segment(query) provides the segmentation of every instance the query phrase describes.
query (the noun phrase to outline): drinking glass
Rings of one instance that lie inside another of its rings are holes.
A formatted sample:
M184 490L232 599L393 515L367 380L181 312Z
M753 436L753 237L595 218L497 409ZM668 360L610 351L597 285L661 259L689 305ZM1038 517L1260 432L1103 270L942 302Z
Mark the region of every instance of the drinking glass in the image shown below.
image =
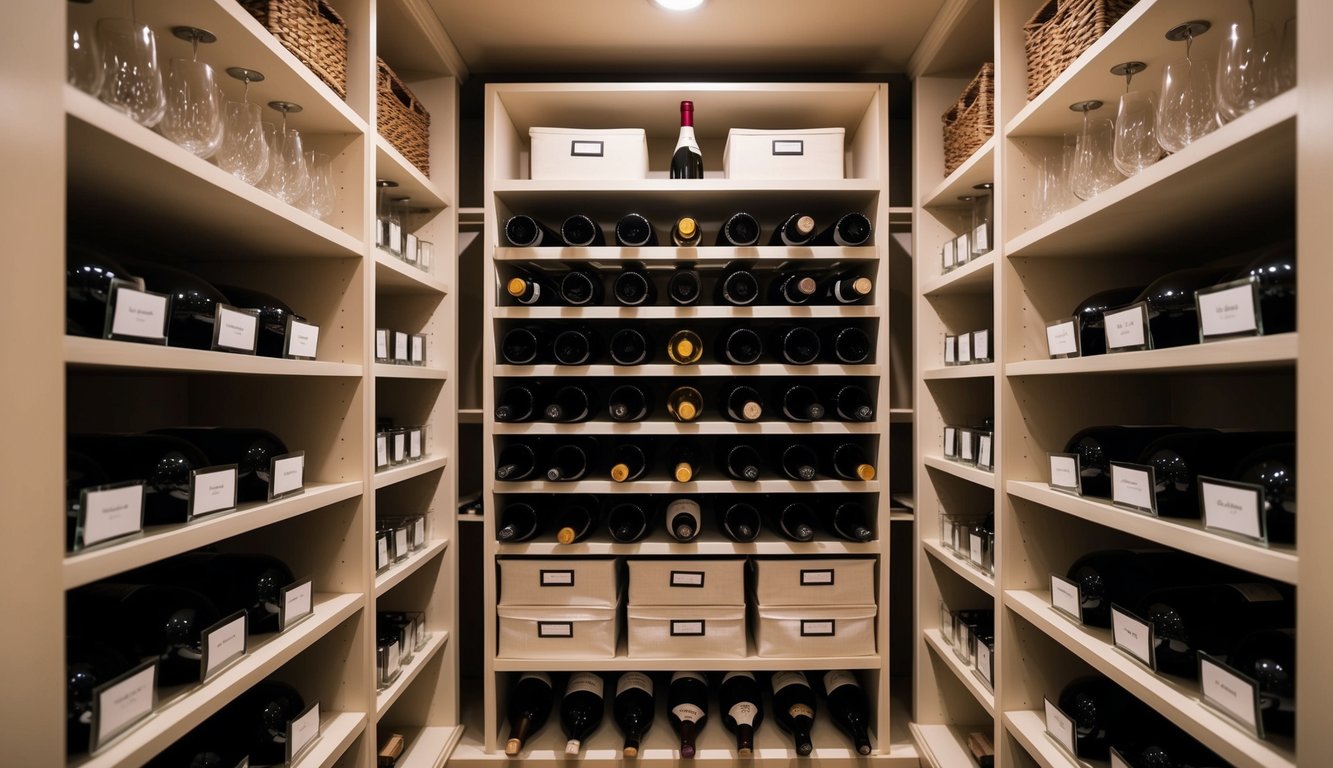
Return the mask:
M103 18L97 22L97 37L101 52L103 79L98 95L99 99L145 126L153 127L162 119L166 104L161 74L157 58L155 36L152 29L131 19L121 18Z
M177 144L200 157L207 158L215 153L223 141L224 133L223 111L212 66L196 60L175 58L171 60L166 89L167 105L159 127L163 134Z
M1225 35L1220 48L1216 79L1217 101L1217 121L1222 125L1250 111L1276 95L1271 69L1275 55L1272 27L1266 22L1256 21L1252 3L1248 20L1230 22L1224 29Z
M251 81L262 81L265 77L257 71L236 67L227 69L228 74L244 82L243 98L241 102L227 101L223 141L216 157L219 166L243 181L253 185L261 181L268 172L270 159L260 105L248 102L248 91Z
M1071 107L1083 113L1083 125L1078 137L1070 173L1070 186L1074 195L1081 200L1088 200L1117 183L1121 177L1114 164L1113 149L1115 132L1112 120L1104 118L1091 118L1088 113L1101 107L1101 102L1091 101L1078 104Z
M1061 200L1062 190L1060 179L1061 158L1047 154L1036 160L1036 181L1033 198L1033 208L1038 222L1044 222L1062 210Z
M1129 91L1132 76L1146 67L1140 62L1130 62L1113 68L1112 73L1123 74L1126 78L1126 93L1120 97L1115 125L1115 133L1113 143L1113 162L1118 171L1128 177L1136 174L1160 159L1162 152L1155 133L1156 95L1149 91Z
M281 161L281 152L282 136L275 124L270 122L262 122L263 132L267 153L267 168L266 173L256 185L261 189L277 197L277 190L282 186L283 167Z
M298 206L302 205L309 189L309 178L301 134L297 130L289 129L282 132L277 160L281 166L281 180L275 193L278 198L291 205Z
M67 82L84 92L94 95L98 95L103 79L103 66L94 34L90 30L88 22L77 19L71 14L68 19Z
M1285 92L1295 86L1297 78L1296 57L1297 33L1295 16L1285 20L1279 51L1273 69L1273 88L1275 94Z
M322 220L327 220L333 213L336 202L336 191L334 184L330 156L309 150L306 154L306 162L309 178L309 188L304 209L312 215Z
M1185 57L1169 62L1163 70L1162 85L1157 114L1157 141L1166 152L1175 153L1217 128L1213 75L1207 61L1192 59L1191 50L1194 38L1210 29L1210 23L1203 21L1193 21L1176 27L1167 34L1168 39L1182 41L1186 44Z

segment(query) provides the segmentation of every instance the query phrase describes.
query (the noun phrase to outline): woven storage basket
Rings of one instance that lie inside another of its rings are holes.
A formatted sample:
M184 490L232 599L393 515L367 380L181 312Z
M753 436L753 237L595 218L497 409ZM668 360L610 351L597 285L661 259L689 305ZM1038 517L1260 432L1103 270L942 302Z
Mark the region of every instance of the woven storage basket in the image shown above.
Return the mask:
M964 90L959 99L943 116L943 135L945 174L950 174L977 151L994 133L994 64L985 62L977 75Z
M326 0L239 0L240 4L289 50L342 98L346 99L346 85L348 60L347 25Z
M1027 60L1027 99L1033 99L1067 68L1078 56L1095 42L1136 4L1137 0L1048 0L1024 26L1024 37Z
M411 163L429 177L429 149L430 116L414 95L383 60L378 60L377 111L377 128L379 133Z

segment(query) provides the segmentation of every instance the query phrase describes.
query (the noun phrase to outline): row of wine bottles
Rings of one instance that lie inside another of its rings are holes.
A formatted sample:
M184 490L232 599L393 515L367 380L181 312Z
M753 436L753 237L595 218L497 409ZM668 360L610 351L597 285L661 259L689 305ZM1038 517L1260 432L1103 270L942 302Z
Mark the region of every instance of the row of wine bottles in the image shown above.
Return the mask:
M1055 703L1073 723L1073 747L1077 757L1089 760L1107 761L1113 748L1130 768L1157 768L1161 766L1188 766L1192 768L1220 768L1229 765L1166 718L1107 678L1100 676L1089 676L1075 679L1064 686Z
M791 214L773 226L768 244L776 246L833 246L856 247L871 244L872 224L869 218L860 212L852 211L843 214L820 230L813 216L799 212ZM510 217L503 226L504 239L511 247L598 247L607 245L607 238L601 224L590 215L581 213L568 216L561 224L558 232L531 215L521 214ZM747 212L741 211L726 216L718 230L714 244L721 247L751 247L761 245L763 231L759 219ZM620 247L651 247L659 244L658 229L643 213L631 212L619 218L612 229L612 241ZM666 239L678 247L700 246L704 240L699 218L683 214L672 222Z
M1087 428L1070 437L1064 452L1077 455L1082 496L1113 498L1111 462L1128 462L1153 468L1156 483L1152 493L1158 516L1197 519L1200 515L1200 475L1251 484L1263 489L1262 513L1270 542L1295 543L1296 461L1295 433L1282 431L1231 431L1173 426L1101 426Z
M820 304L837 306L864 303L872 293L874 283L864 268L845 270L781 270L769 277L766 291L761 288L761 274L750 262L730 262L713 280L712 304L735 306L766 304L785 306ZM610 279L610 294L619 306L652 306L658 301L658 281L642 264L631 262L623 265L612 278L590 267L573 266L559 272L512 267L512 276L504 282L504 292L514 304L525 305L595 306L605 304L606 280ZM688 265L675 267L665 282L665 292L671 304L681 306L699 304L704 293L700 270Z
M634 366L653 363L658 347L654 339L666 338L665 353L672 364L684 366L699 363L704 357L703 329L718 323L698 322L699 330L658 327L666 324L627 325L619 320L604 324L552 324L548 326L513 326L503 332L499 350L500 363L514 365L531 365L541 363L574 366L594 364L605 354L616 365ZM874 346L872 334L865 327L837 321L807 324L782 324L767 328L744 326L715 329L713 336L716 346L715 360L730 365L753 365L767 360L788 365L809 365L822 360L833 363L853 365L871 362Z
M821 528L838 539L855 542L871 541L875 536L875 508L872 501L854 495L837 495L814 502L803 501L801 495L747 495L719 502L708 496L678 496L664 497L616 494L612 499L582 494L555 494L544 496L508 496L501 510L496 529L496 539L502 543L524 542L554 531L556 543L570 544L587 540L603 529L615 543L631 543L644 540L660 525L677 541L693 541L703 533L705 521L711 517L717 530L728 540L742 543L756 541L766 524L786 540L797 542L812 542Z
M652 479L656 454L664 457L660 465L674 482L687 483L701 479L705 460L710 456L712 465L729 479L752 482L775 470L787 480L807 482L823 477L854 481L872 481L876 474L871 441L850 442L839 438L803 437L799 442L779 441L750 442L722 439L702 441L690 438L622 439L609 444L590 436L574 436L544 439L534 438L508 441L499 447L495 467L496 480L511 482L542 479L554 482L573 482L600 474L618 483Z
M703 419L711 411L727 421L747 423L775 417L788 422L817 422L829 415L846 422L867 422L875 420L875 400L863 386L844 380L806 384L799 380L727 379L725 383L703 380L680 386L665 380L639 380L632 384L582 378L576 383L520 379L503 384L496 398L495 420L502 422L523 422L541 420L559 423L585 422L606 416L616 422L638 422L651 418L656 402L664 403L667 415L674 421L691 422ZM605 398L598 396L599 385L612 388Z
M145 768L179 768L183 766L234 767L248 759L248 766L287 765L288 735L289 724L307 711L307 701L294 686L270 677L258 683L227 704L149 762Z
M829 719L846 734L858 755L870 755L870 713L867 697L853 673L833 670L820 675L789 671L772 673L730 672L711 683L706 673L676 672L669 677L665 699L667 718L679 741L679 757L689 760L697 755L699 738L708 723L714 700L724 727L735 736L737 757L753 756L756 736L767 712L784 732L790 735L796 755L809 756L814 749L811 736L821 697ZM598 672L576 672L569 676L559 703L560 724L567 740L565 755L576 757L601 726L605 716L608 679ZM612 718L624 737L622 753L627 758L638 757L645 737L657 719L658 702L653 675L628 671L618 676L611 699ZM555 689L551 676L541 671L522 674L509 692L507 707L509 729L505 754L516 757L547 723L555 703Z

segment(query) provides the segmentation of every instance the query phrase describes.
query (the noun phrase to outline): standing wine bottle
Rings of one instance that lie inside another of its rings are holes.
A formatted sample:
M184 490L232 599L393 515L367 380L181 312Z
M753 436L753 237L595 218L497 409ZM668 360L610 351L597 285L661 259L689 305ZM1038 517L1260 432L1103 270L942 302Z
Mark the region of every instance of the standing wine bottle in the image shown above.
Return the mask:
M544 672L529 672L523 674L510 692L507 710L510 732L505 747L505 755L513 757L518 755L527 739L541 729L549 716L553 701L551 678Z
M780 728L792 736L797 755L804 757L810 755L813 750L811 736L816 710L815 694L803 672L796 671L773 672L771 683L773 689L774 717Z
M805 326L784 326L778 328L774 335L775 347L783 363L794 365L806 365L814 363L819 358L821 345L819 337L814 330Z
M567 366L577 366L588 365L595 361L597 353L597 344L592 331L585 328L567 328L558 333L554 338L551 345L552 360L558 365Z
M121 435L72 434L67 437L67 448L90 457L106 472L106 481L113 483L135 480L145 480L144 525L156 525L185 522L188 516L191 471L210 466L206 455L192 444L179 438L161 434Z
M75 635L67 637L65 642L66 674L66 752L71 755L89 751L94 716L94 698L95 690L130 670L132 666L130 658L101 637L101 632L90 635Z
M753 215L745 212L738 212L733 214L724 221L719 231L716 242L716 246L747 247L758 245L761 233L759 224Z
M587 473L593 461L596 445L595 440L573 440L557 445L550 453L547 461L546 480L554 482L567 482L581 480Z
M1258 682L1258 709L1266 737L1274 735L1291 737L1295 736L1296 714L1297 659L1295 630L1287 628L1252 631L1241 639L1227 659L1228 666Z
M703 401L702 394L695 388L691 386L680 386L673 389L668 396L666 405L669 414L679 422L689 423L696 421L703 411Z
M849 384L834 387L832 398L834 405L834 413L840 420L854 422L868 422L873 421L875 416L874 401L868 391L859 385Z
M687 672L675 672L671 678L668 690L668 713L670 722L680 741L680 754L683 759L692 759L696 753L696 740L707 723L709 704L708 685L706 678L701 673Z
M816 229L816 223L813 217L799 213L794 213L775 229L769 243L774 246L799 246L808 244L815 237Z
M845 501L830 504L825 515L828 529L835 535L844 540L856 542L867 542L874 539L874 532L870 512L861 504Z
M809 303L817 293L818 285L815 279L809 275L793 272L786 272L778 275L770 285L769 295L772 303L780 305L803 305Z
M619 219L615 227L615 241L618 246L625 247L649 247L658 245L657 234L648 218L639 213L629 213Z
M258 553L225 553L197 551L177 555L131 572L124 576L126 581L184 587L206 596L224 616L243 610L248 616L248 632L252 635L278 631L282 590L297 581L291 569L280 558Z
M615 388L608 397L608 411L613 421L620 422L634 422L643 420L649 413L649 403L646 395L640 387L632 384L624 384Z
M1296 539L1296 447L1294 443L1273 444L1254 451L1242 458L1227 477L1242 483L1257 485L1263 488L1262 512L1265 522L1265 531L1270 542L1294 544Z
M835 326L825 330L826 348L831 354L831 361L847 365L855 365L869 362L872 354L873 344L869 334L864 330L856 326Z
M512 247L525 247L554 246L562 243L561 236L553 230L531 216L521 214L513 216L506 221L504 228L505 238Z
M702 239L702 235L697 218L690 216L681 216L675 222L672 229L672 242L679 247L691 247L698 246Z
M585 742L600 726L605 711L604 682L600 675L592 672L574 672L570 677L560 707L560 718L563 731L568 740L564 752L566 756L574 757L579 755Z
M517 481L526 480L534 474L536 463L536 451L534 446L526 443L510 443L502 448L496 460L496 479L502 481Z
M760 394L754 387L744 384L739 384L729 388L725 394L723 414L729 421L748 423L759 421L763 414L762 400Z
M1117 685L1105 677L1089 677L1077 679L1065 686L1059 695L1057 704L1060 710L1074 722L1075 752L1078 757L1096 760L1106 760L1109 755L1111 733L1126 720L1124 716L1132 705L1132 698Z
M1245 582L1156 589L1146 594L1136 606L1136 613L1153 627L1154 661L1158 672L1194 679L1198 676L1197 652L1203 652L1216 657L1229 655L1245 631L1289 627L1295 623L1295 594L1281 584Z
M848 272L835 277L826 284L824 291L824 295L828 303L841 305L852 304L863 301L872 294L873 286L872 278L865 276L859 276L854 272Z
M699 503L693 499L687 498L677 498L668 503L666 510L667 527L671 534L677 541L686 542L691 541L697 537L701 528L701 515Z
M637 443L624 442L616 445L611 454L610 478L617 483L637 480L643 477L646 471L648 463L647 452Z
M500 356L502 363L513 365L529 365L537 363L542 353L544 342L544 334L536 328L516 327L507 331L502 338Z
M747 503L741 502L731 504L719 513L719 526L725 536L730 540L741 543L753 542L758 536L762 527L760 512L753 506Z
M694 106L692 101L682 101L680 105L681 125L677 142L673 151L670 169L670 179L700 179L704 178L702 155L695 137L694 126Z
M543 274L535 272L522 272L515 269L515 275L505 282L505 292L518 304L522 305L557 304L560 297L557 287Z
M516 543L533 539L539 532L539 523L536 511L531 504L524 502L512 502L505 505L501 513L496 532L496 540L502 543Z
M761 457L759 452L753 445L746 443L738 443L728 446L718 445L717 452L720 459L721 468L725 474L733 479L749 482L756 482L761 477Z
M1111 498L1111 461L1133 462L1146 447L1158 438L1189 430L1173 426L1097 426L1084 429L1071 436L1065 445L1064 452L1078 455L1081 496Z
M718 344L719 350L717 354L720 361L728 364L746 366L758 363L763 354L763 342L759 333L749 327L736 327L723 332Z
M582 386L572 384L562 386L554 392L550 402L543 411L547 421L559 423L576 423L590 420L595 417L594 397L588 389Z
M631 543L641 540L647 536L651 528L650 518L643 504L634 500L625 500L617 503L609 511L607 517L607 526L609 534L612 540L618 543Z
M1173 550L1144 550L1110 549L1091 552L1082 556L1072 564L1066 574L1068 579L1079 587L1083 625L1112 629L1111 605L1134 606L1150 589L1243 579L1238 572L1214 562Z
M721 712L724 726L736 736L737 748L737 756L745 758L752 757L754 749L754 734L762 723L763 715L761 691L752 672L730 672L723 678L719 692L719 708Z
M814 389L803 384L796 384L786 388L783 392L781 404L781 408L784 418L793 422L810 422L822 419L825 414L825 408Z
M868 756L872 751L868 733L870 720L868 699L853 673L834 670L825 673L822 680L826 701L826 708L832 720L852 741L859 755Z
M815 534L816 516L814 510L805 503L798 501L794 501L780 506L774 505L771 512L775 529L785 538L791 541L800 542L813 541Z
M682 306L691 305L697 302L701 294L701 284L698 271L690 266L686 265L676 268L668 282L667 292L673 304Z
M641 264L633 263L626 263L616 277L613 283L613 294L618 303L625 306L634 306L651 305L656 302L656 287L651 276Z
M154 657L158 662L157 687L161 687L200 682L202 670L202 632L217 623L221 616L213 602L197 591L180 586L109 582L99 582L67 592L66 609L69 634L103 639L128 659L139 660Z
M287 447L277 436L267 430L252 428L191 427L153 430L154 434L166 435L187 441L203 452L210 466L237 464L237 502L267 501L271 480L272 459L289 453Z
M754 273L743 263L734 262L729 264L717 283L715 293L715 303L736 306L743 306L750 305L756 302L759 295L759 283Z
M876 471L871 459L867 454L866 450L856 443L842 443L837 445L829 456L828 465L828 474L834 477L847 480L858 480L868 482L874 480Z
M1198 475L1217 477L1224 475L1234 466L1236 459L1268 445L1293 442L1296 436L1291 432L1191 432L1164 436L1147 445L1137 459L1137 463L1153 467L1156 485L1154 492L1157 515L1165 517L1180 517L1196 519L1200 516L1199 488Z
M833 245L847 247L855 247L869 244L872 232L872 224L866 216L858 212L849 212L840 217L834 224L830 225L813 238L811 245Z
M495 415L497 421L508 423L524 422L535 418L538 412L536 403L538 388L535 382L531 383L526 382L508 385L498 394Z
M567 218L562 224L560 234L565 245L571 247L592 247L605 245L605 237L599 224L592 218L585 214L576 214Z
M560 296L565 304L571 306L582 306L601 305L603 298L603 288L600 276L594 270L582 268L573 268L565 273L560 280Z
M703 354L703 347L701 339L693 330L679 330L672 334L667 343L667 352L670 359L675 365L691 365L697 363Z
M1120 308L1132 302L1143 290L1145 286L1131 286L1097 292L1086 298L1074 309L1072 314L1077 323L1079 335L1079 352L1082 357L1105 354L1107 350L1105 332L1104 314L1107 310Z
M616 693L613 703L613 717L624 736L622 756L626 758L637 758L643 738L652 727L656 711L652 678L641 672L626 672L621 674L617 682Z
M681 441L676 444L671 451L669 464L672 478L675 482L687 483L698 479L700 468L700 452L697 446L691 441Z
M804 482L815 480L819 458L813 448L804 443L792 443L782 448L779 455L779 466L784 476L790 479Z
M651 343L647 334L643 329L627 326L618 328L611 337L608 346L608 353L615 364L625 366L635 366L647 363L651 357Z

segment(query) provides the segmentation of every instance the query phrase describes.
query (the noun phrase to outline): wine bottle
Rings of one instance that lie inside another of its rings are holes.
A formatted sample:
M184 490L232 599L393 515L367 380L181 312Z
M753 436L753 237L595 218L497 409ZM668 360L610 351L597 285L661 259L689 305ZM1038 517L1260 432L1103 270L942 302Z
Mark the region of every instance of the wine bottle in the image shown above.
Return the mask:
M1097 426L1084 429L1074 434L1066 443L1064 451L1078 456L1081 496L1112 498L1110 465L1112 461L1133 462L1151 442L1159 438L1172 434L1188 431L1184 428L1172 426Z
M725 396L723 414L727 419L736 422L748 423L757 421L764 415L760 393L753 387L745 384L741 384L730 387Z
M306 710L305 700L297 689L286 683L271 678L259 682L225 706L219 714L222 720L228 724L227 731L229 738L245 745L252 766L283 765L287 759L287 738L288 724Z
M1228 665L1258 683L1258 709L1266 738L1273 735L1295 737L1297 671L1295 630L1286 628L1255 631L1242 638L1227 658Z
M185 587L206 596L223 616L243 610L247 615L249 634L254 635L278 631L283 589L297 581L292 571L280 558L258 553L225 553L197 551L177 555L123 575L124 580L132 582Z
M649 247L658 245L657 234L649 220L643 214L635 213L629 213L619 219L616 224L614 233L616 244L622 247Z
M643 477L647 469L648 459L646 451L639 444L626 442L615 446L612 453L610 475L611 479L616 482L625 482L637 480Z
M510 217L506 222L504 228L505 238L512 247L527 247L552 246L561 244L562 240L560 235L531 216L521 214Z
M1265 523L1265 531L1269 542L1294 544L1296 539L1296 447L1294 443L1282 443L1258 449L1241 459L1227 477L1243 483L1258 485L1264 489L1262 507Z
M809 303L817 293L818 285L816 281L812 276L795 272L789 272L778 275L770 285L770 301L775 304L784 305L803 305Z
M237 502L267 502L272 475L272 459L288 454L288 449L279 438L272 433L262 429L210 427L155 429L152 434L161 434L182 439L198 448L205 456L210 466L237 464Z
M720 361L728 364L746 366L758 363L763 354L763 342L759 333L749 327L736 327L723 332L718 345L719 349L718 356Z
M568 740L564 752L565 756L578 756L585 742L599 727L603 718L605 709L604 692L604 682L598 674L591 672L574 672L570 677L560 707L561 724L565 735Z
M760 226L754 216L745 212L738 212L733 214L724 221L719 231L716 242L716 246L747 247L758 245L760 238Z
M644 506L637 501L621 501L611 508L607 516L607 525L609 534L612 540L618 543L631 543L642 540L649 534L651 525L649 516Z
M667 293L674 304L684 306L696 303L699 299L701 292L700 278L697 270L687 266L681 266L674 271L668 282Z
M703 408L703 401L702 394L695 388L691 386L680 386L673 389L668 396L666 405L669 414L679 422L689 423L695 421L701 415Z
M874 531L870 512L861 504L843 501L831 504L825 517L829 531L841 539L856 542L867 542L874 539Z
M781 449L779 463L781 470L786 477L790 479L804 482L814 480L817 474L816 468L819 463L818 455L809 445L802 443L792 443Z
M739 502L728 505L719 515L719 526L725 536L732 541L743 543L751 542L758 538L761 528L761 515L755 507L747 503Z
M507 715L510 726L510 733L505 745L505 755L512 757L518 755L527 739L539 731L545 724L549 716L553 701L551 678L544 672L527 672L522 675L510 692L507 709Z
M592 363L595 359L597 351L595 340L592 331L582 328L567 328L558 333L552 342L551 349L552 358L557 365L568 366L580 366Z
M785 419L794 422L810 422L822 419L825 414L825 408L814 389L802 384L796 384L786 388L782 396L782 412Z
M872 224L866 216L858 212L849 212L840 217L834 224L830 225L813 238L811 245L833 245L847 247L863 246L869 244L872 232Z
M516 543L526 541L535 537L539 531L539 524L536 511L531 504L524 502L512 502L505 505L502 511L496 532L496 540L502 543Z
M67 448L92 458L106 472L106 481L112 483L140 480L145 481L144 522L147 526L186 522L188 516L192 471L210 466L207 456L192 444L179 438L161 434L117 435L72 434L67 437Z
M683 441L676 444L671 451L670 463L672 479L680 483L687 483L698 479L700 467L699 456L700 452L692 441Z
M256 354L267 357L280 358L284 357L288 318L304 323L307 318L296 313L285 303L269 294L254 290L231 285L217 284L216 287L231 300L233 307L255 310L260 314L256 335Z
M672 242L679 247L693 247L699 245L702 235L697 219L690 216L682 216L677 219L672 228Z
M1172 550L1143 550L1109 549L1087 553L1073 563L1066 573L1068 580L1079 586L1082 624L1111 629L1111 605L1134 606L1150 589L1243 579L1236 571L1215 562Z
M872 341L867 331L855 326L831 327L825 334L826 338L826 344L825 348L831 351L831 358L833 362L849 365L855 365L869 362L873 347Z
M1199 324L1195 294L1198 289L1208 287L1225 278L1230 270L1220 267L1203 267L1172 272L1159 278L1149 285L1132 303L1146 302L1153 349L1160 349L1199 343Z
M683 759L692 759L696 753L696 740L707 723L709 704L707 679L701 674L690 672L675 672L671 678L668 690L668 710L669 720L680 741L680 754Z
M592 440L569 441L558 445L551 451L547 462L546 479L553 482L566 482L577 481L586 475L591 465L596 447L596 442Z
M815 237L816 223L812 216L799 213L794 213L775 229L769 243L774 246L799 246L808 244Z
M70 245L66 261L66 334L102 338L106 326L108 301L111 297L113 280L131 281L138 289L143 289L143 281L130 273L115 260L86 247Z
M759 285L756 276L744 263L733 263L728 266L716 284L715 297L715 303L737 306L746 306L756 302L759 294Z
M677 498L668 503L666 510L667 527L671 534L677 541L686 542L691 541L698 536L701 526L700 504L692 498Z
M826 672L822 679L826 702L826 708L832 720L852 741L859 755L868 756L872 751L868 733L870 720L868 699L853 673L835 670Z
M635 366L645 364L651 359L651 344L645 331L632 327L619 327L612 336L608 345L608 353L615 364L625 366Z
M227 296L210 283L194 274L175 268L147 261L130 260L125 265L145 281L148 290L171 295L170 318L167 329L169 346L207 350L212 347L217 304L232 304Z
M202 632L217 623L221 616L217 607L202 593L180 586L114 582L99 582L67 592L66 611L69 634L103 639L128 659L137 660L155 658L158 664L157 683L158 688L200 682L202 672Z
M754 734L763 721L762 697L756 680L752 672L730 672L723 678L719 692L719 705L724 726L736 736L737 748L737 756L744 758L752 757L754 749Z
M847 384L836 386L833 390L834 413L840 420L852 422L869 422L874 420L875 416L874 401L866 389L858 385Z
M702 155L695 138L694 127L694 107L692 101L680 101L681 126L677 142L673 151L670 169L670 179L700 179L704 178Z
M1118 288L1097 292L1086 298L1074 309L1072 314L1077 323L1079 331L1079 355L1084 357L1102 354L1107 352L1104 315L1107 310L1117 309L1131 303L1144 289L1144 285Z
M866 276L858 276L854 271L834 277L825 286L824 295L829 303L840 305L852 304L863 301L870 296L873 289L873 282L871 278Z
M647 417L649 410L648 398L640 387L630 384L624 384L615 388L608 397L608 411L613 421L620 422L631 422L640 421Z
M575 268L565 272L560 281L560 296L565 304L571 306L585 306L601 304L603 299L603 286L599 275L590 269Z
M560 297L558 288L542 274L522 272L516 270L516 274L505 282L505 292L517 304L529 306L543 304L557 304Z
M544 334L536 328L516 327L507 331L502 338L500 356L503 363L514 365L530 365L537 362L542 352Z
M774 344L779 356L784 363L795 365L807 365L813 363L818 359L820 352L820 338L811 328L803 326L782 326L776 332L774 338Z
M866 450L856 443L842 443L837 445L829 456L828 465L828 474L841 479L850 480L858 480L868 482L874 480L876 473L875 467Z
M1066 685L1059 694L1057 707L1074 722L1075 753L1077 757L1096 760L1106 760L1109 756L1111 733L1126 720L1125 715L1132 705L1130 696L1108 678L1091 676L1077 679Z
M642 672L626 672L621 674L617 682L616 692L613 704L613 717L624 736L623 757L630 758L637 757L643 739L651 727L655 718L655 708L654 691L652 678Z
M800 542L813 541L815 533L816 516L813 509L803 502L793 501L772 508L774 527L783 537L791 541Z
M1198 475L1218 477L1225 475L1235 464L1236 459L1264 446L1295 441L1295 434L1290 432L1191 432L1161 437L1149 444L1137 458L1137 463L1153 467L1156 485L1154 490L1156 513L1164 517L1198 518L1200 514Z
M235 738L234 712L225 707L220 711L215 713L145 764L145 768L234 768L249 759L249 746Z
M738 443L728 446L718 445L717 453L721 460L721 468L725 474L733 479L749 482L756 482L761 477L761 457L759 452L753 445L746 443Z
M627 306L653 305L656 301L656 287L650 275L641 264L627 263L622 268L613 283L613 294L619 304Z
M496 460L496 479L502 481L519 481L528 479L535 473L536 453L534 446L526 443L510 443L502 448Z
M792 736L797 755L804 757L810 755L813 750L811 734L816 713L816 704L815 695L804 673L799 671L773 672L771 683L773 689L774 717L780 728Z
M1235 279L1253 278L1258 284L1258 305L1263 325L1262 331L1266 335L1295 331L1297 327L1296 316L1296 256L1294 240L1287 239L1265 249L1239 272L1231 277Z
M94 715L94 696L96 689L132 669L131 659L100 636L99 632L89 635L78 635L67 637L65 643L66 673L66 752L71 755L89 751Z
M512 384L504 388L497 397L495 416L497 421L509 423L526 422L536 417L538 411L536 406L537 392L537 384L524 382L520 384Z
M703 347L701 339L693 330L679 330L672 334L667 343L667 352L670 359L675 365L691 365L697 363L703 354Z
M574 423L586 421L592 419L595 415L593 395L586 388L578 385L571 384L562 386L554 392L550 403L545 407L544 414L546 420L558 423Z
M601 228L596 221L586 214L576 214L567 218L562 224L560 234L566 246L573 247L592 247L605 245L605 237Z
M1136 606L1135 613L1152 626L1155 665L1158 672L1194 679L1198 676L1197 652L1203 652L1218 658L1230 654L1243 633L1248 630L1284 628L1295 623L1295 595L1278 583L1251 582L1160 588L1147 593Z

